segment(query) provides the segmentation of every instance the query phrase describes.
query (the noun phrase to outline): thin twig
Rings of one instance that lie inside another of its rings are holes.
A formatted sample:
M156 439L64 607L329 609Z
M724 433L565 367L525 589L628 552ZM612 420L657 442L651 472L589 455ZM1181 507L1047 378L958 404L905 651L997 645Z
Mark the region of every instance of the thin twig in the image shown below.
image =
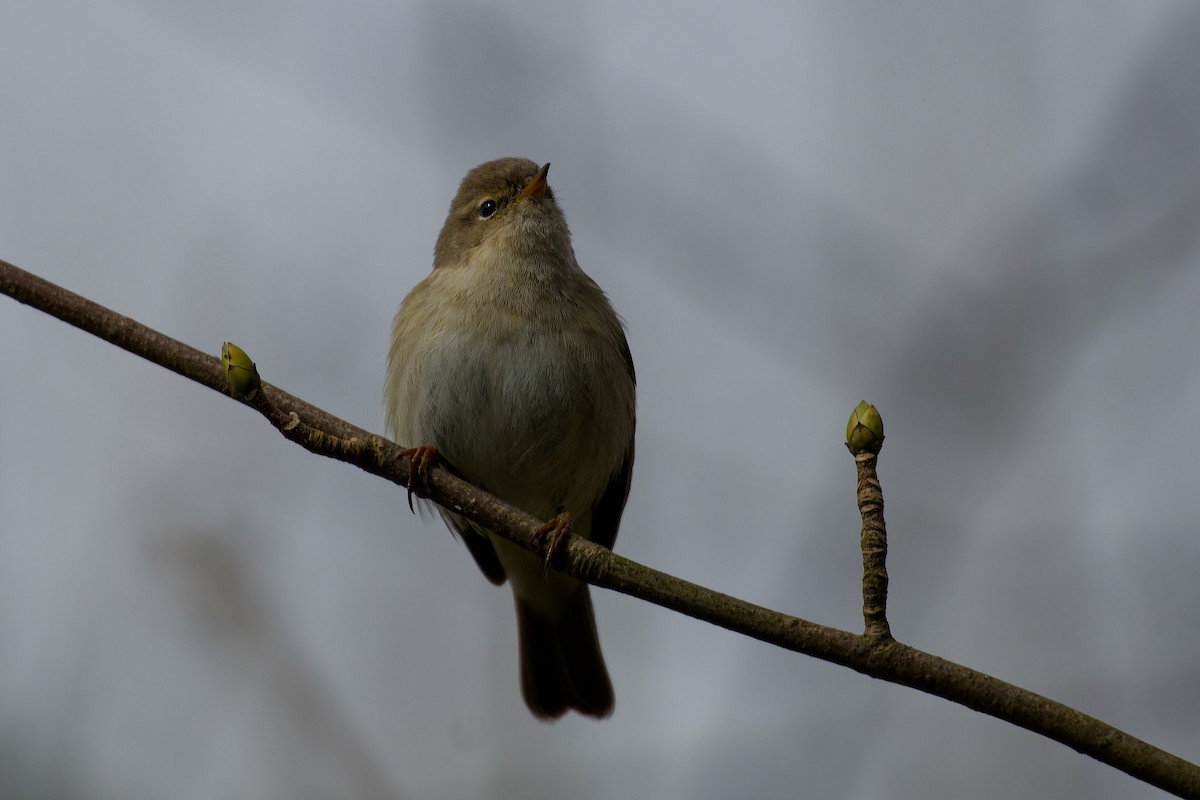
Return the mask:
M884 507L883 496L876 469L878 454L865 452L855 456L857 476L857 500L862 519L861 544L863 563L863 612L865 624L865 636L874 641L882 641L893 638L886 615L888 584L886 561L888 545L883 511Z
M1083 713L1011 684L886 638L860 636L760 607L643 566L574 536L559 551L554 566L592 584L618 591L784 648L839 664L876 678L916 688L1049 737L1143 781L1181 797L1200 799L1200 768ZM233 397L218 360L0 260L0 291L188 378ZM312 452L344 461L399 484L407 485L409 464L396 444L357 428L266 383L247 403L263 414L283 435ZM435 466L429 470L429 498L542 556L544 544L536 534L541 522Z

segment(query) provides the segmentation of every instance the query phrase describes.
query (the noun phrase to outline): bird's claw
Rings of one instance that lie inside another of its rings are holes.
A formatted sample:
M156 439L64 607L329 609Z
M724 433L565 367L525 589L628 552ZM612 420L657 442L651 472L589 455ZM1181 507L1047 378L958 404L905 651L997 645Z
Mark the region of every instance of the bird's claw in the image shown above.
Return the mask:
M546 540L546 553L543 571L544 576L548 573L551 562L557 555L560 548L572 533L572 520L569 512L561 510L558 514L542 525L534 534L540 538L544 536Z
M421 445L415 447L402 450L400 456L410 458L409 465L407 487L407 496L410 512L415 513L413 501L413 496L415 489L418 495L423 497L429 495L430 485L429 469L440 461L440 453L435 445Z

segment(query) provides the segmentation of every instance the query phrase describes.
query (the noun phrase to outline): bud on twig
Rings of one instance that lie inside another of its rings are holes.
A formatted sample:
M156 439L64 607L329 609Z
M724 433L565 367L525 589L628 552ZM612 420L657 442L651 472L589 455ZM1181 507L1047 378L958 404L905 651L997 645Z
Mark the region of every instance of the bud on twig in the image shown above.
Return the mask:
M222 364L231 387L235 396L251 400L261 385L261 380L254 363L246 353L239 346L225 341L221 349Z
M879 454L884 438L884 431L881 416L875 407L864 400L860 402L851 414L847 427L846 444L852 455L858 455L864 452Z

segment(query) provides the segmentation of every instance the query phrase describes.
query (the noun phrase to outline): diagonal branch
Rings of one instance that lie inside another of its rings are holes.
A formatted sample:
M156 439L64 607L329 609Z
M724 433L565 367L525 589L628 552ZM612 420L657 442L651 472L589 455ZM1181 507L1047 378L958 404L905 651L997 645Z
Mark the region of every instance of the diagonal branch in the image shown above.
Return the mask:
M763 608L646 567L574 536L558 550L554 567L595 585L615 590L778 646L844 666L869 676L918 689L1046 736L1154 786L1184 798L1200 798L1200 768L1083 713L1029 691L882 636L857 635ZM341 460L406 487L411 464L398 445L337 418L266 383L248 399L233 394L219 360L0 260L0 291L157 364L257 409L288 439L317 454ZM545 543L535 534L542 522L435 466L429 472L429 498L544 557Z

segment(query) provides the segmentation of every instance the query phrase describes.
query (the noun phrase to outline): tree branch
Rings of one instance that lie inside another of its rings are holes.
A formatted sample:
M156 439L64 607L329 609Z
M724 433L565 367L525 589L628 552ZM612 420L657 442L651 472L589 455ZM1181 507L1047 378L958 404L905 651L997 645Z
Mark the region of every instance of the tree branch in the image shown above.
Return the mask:
M864 475L864 459L858 458L864 527L864 611L868 632L858 635L769 610L646 567L575 536L557 550L554 567L597 586L621 592L772 644L838 664L875 678L914 688L1009 722L1062 743L1145 782L1184 798L1200 798L1200 768L1085 714L1037 694L893 640L887 630L882 501L872 455L869 474ZM398 445L350 424L265 383L247 399L234 395L219 360L0 260L0 291L159 365L257 409L286 437L313 453L344 461L402 486L408 486L410 464ZM429 470L429 498L544 557L546 543L535 534L542 522L435 466Z

